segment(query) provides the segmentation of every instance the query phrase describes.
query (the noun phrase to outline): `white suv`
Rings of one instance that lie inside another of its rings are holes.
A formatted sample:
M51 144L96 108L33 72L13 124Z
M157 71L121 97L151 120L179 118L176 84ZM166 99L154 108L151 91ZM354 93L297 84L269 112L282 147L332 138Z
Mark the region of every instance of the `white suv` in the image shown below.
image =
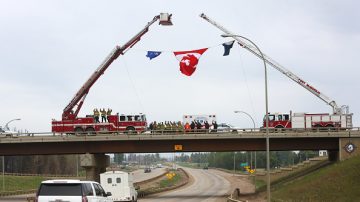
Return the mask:
M48 180L42 182L37 193L36 198L36 202L47 202L51 201L62 202L110 202L113 200L108 199L107 196L111 196L111 193L106 193L100 184L96 182L92 181L68 180Z

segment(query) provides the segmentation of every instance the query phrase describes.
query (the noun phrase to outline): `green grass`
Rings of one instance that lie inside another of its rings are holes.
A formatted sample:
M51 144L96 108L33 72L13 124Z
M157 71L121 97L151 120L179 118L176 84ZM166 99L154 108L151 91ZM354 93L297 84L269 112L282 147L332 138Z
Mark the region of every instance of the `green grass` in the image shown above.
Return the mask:
M184 162L181 162L177 163L177 164L183 167L194 168L196 169L206 167L207 165L207 163L200 163L202 164L198 163L190 163Z
M176 174L172 179L168 179L162 180L160 182L160 188L170 187L174 186L177 182L181 180L181 175L177 172L174 173Z
M3 187L3 179L1 175L0 180L0 193L3 193L3 189L6 192L21 190L25 191L38 188L41 182L42 181L46 179L44 177L36 176L5 176L4 179L5 189Z
M355 157L345 161L336 163L293 181L279 186L272 194L273 201L360 201L360 157Z
M266 181L262 180L260 180L256 179L255 183L256 187L257 190L261 188L266 186Z

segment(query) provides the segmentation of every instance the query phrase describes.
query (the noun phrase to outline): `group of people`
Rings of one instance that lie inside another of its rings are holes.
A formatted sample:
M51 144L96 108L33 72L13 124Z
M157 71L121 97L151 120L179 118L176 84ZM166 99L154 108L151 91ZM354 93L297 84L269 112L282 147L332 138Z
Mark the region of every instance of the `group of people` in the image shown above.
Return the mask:
M203 125L199 122L201 121L193 121L189 124L190 123L186 123L184 126L185 131L188 132L192 131L203 132L209 132L211 126L212 126L213 127L213 131L216 132L218 126L216 121L214 121L213 120L212 125L209 124L208 121L204 121L204 128Z
M183 131L183 124L179 121L177 122L173 121L169 121L161 122L157 123L156 121L149 123L149 129L152 131L157 131L155 130L162 131Z
M96 107L93 111L94 115L93 116L96 123L100 123L100 114L101 116L101 120L102 124L104 122L109 122L108 116L111 115L112 111L112 109L108 108L106 111L105 108L98 110Z
M159 124L155 121L149 124L149 129L152 133L155 131L173 131L184 132L182 131L189 132L207 132L205 133L212 132L216 132L218 127L217 121L213 121L211 125L206 120L203 125L198 121L193 121L190 123L187 122L184 124L179 121L178 122L172 121L159 122Z

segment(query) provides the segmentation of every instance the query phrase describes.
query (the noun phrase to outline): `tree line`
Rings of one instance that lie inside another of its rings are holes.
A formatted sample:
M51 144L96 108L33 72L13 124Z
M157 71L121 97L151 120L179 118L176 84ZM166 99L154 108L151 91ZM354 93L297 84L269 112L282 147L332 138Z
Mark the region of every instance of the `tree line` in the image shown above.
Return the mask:
M255 152L212 152L208 153L202 152L197 153L191 153L189 156L183 153L179 156L177 156L176 161L182 162L197 163L202 166L207 165L205 166L227 169L234 169L234 158L235 160L235 169L240 169L242 163L247 163L250 167L250 165L255 166L255 159L256 161L256 168L266 168L266 152L256 152L256 160L255 157ZM273 168L285 167L293 165L314 157L318 156L318 151L301 151L297 152L287 151L274 151L270 153L270 167Z
M8 173L42 174L63 175L76 175L81 169L79 161L79 155L36 155L32 156L4 156L4 171ZM200 167L205 165L207 166L228 169L230 170L234 168L234 157L235 159L235 169L241 169L241 163L248 163L249 167L251 165L255 166L255 152L199 152L197 153L180 153L168 158L175 158L175 161L179 162L198 163ZM313 157L318 156L318 151L302 151L298 152L286 151L275 151L270 153L270 162L271 168L284 167L296 164ZM161 158L159 153L153 154L114 154L114 164L122 164L132 162L143 165L148 165L163 161L168 161L163 157ZM266 168L266 152L256 152L256 164L257 168ZM1 169L3 161L0 161Z
M35 155L31 156L3 156L4 160L5 161L0 160L1 168L4 161L4 170L7 173L13 173L36 174L41 174L64 175L73 175L75 176L80 168L79 163L78 155Z

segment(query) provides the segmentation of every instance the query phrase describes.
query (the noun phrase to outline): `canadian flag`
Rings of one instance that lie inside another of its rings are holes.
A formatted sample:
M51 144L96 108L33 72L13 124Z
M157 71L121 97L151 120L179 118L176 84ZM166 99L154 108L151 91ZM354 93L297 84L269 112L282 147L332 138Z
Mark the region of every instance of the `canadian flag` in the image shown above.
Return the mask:
M190 76L195 72L196 68L197 65L201 56L208 48L203 48L205 49L201 49L189 51L182 51L174 52L174 54L177 59L180 63L180 70L184 75L189 76Z

